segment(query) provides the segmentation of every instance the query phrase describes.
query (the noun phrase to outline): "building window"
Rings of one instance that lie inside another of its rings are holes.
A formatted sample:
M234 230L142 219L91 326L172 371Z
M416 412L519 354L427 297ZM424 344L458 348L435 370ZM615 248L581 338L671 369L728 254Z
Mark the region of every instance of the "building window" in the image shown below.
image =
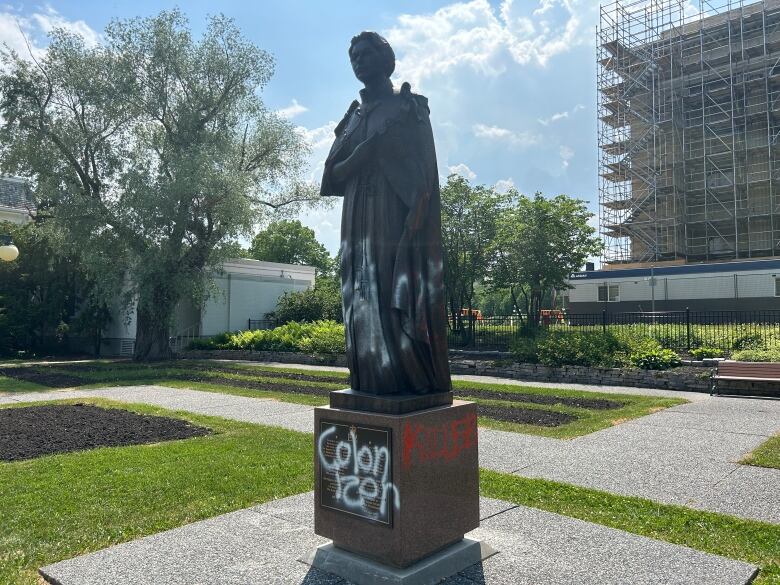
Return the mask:
M598 290L598 302L619 302L619 285L599 285Z
M775 277L775 295L776 297L780 297L780 277Z

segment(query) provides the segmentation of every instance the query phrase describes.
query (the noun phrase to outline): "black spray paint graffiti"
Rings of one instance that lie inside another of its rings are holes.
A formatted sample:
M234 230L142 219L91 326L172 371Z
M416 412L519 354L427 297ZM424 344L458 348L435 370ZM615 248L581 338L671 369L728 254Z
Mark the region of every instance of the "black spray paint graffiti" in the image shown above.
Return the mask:
M390 505L397 510L400 506L400 499L398 490L390 480L390 453L387 447L387 432L381 430L348 428L342 425L323 426L318 442L318 454L322 469L322 481L323 503L327 502L333 507L373 520L386 523L390 523ZM385 441L376 439L385 436Z

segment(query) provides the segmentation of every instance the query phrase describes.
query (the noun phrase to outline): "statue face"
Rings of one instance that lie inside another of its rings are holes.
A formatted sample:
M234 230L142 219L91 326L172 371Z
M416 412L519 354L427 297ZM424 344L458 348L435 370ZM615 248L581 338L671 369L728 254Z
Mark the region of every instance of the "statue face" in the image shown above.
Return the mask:
M362 40L354 45L350 53L351 64L355 75L364 84L379 77L384 77L383 70L384 65L381 53L372 43L366 40Z

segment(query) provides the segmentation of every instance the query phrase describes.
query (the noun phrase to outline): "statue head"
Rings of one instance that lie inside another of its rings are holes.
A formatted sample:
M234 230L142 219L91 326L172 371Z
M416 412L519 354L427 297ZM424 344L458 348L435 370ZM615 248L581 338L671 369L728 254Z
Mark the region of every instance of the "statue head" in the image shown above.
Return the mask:
M352 38L349 50L351 64L356 77L365 84L381 78L390 78L395 68L395 55L387 40L377 33L370 31L364 31Z

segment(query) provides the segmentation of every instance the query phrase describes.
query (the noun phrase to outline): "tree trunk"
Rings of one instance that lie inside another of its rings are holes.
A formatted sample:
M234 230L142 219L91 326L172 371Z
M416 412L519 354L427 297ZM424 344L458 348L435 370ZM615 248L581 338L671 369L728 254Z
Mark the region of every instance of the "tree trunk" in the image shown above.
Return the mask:
M171 359L172 353L170 346L169 335L170 322L174 312L177 299L173 298L172 292L165 283L159 283L141 291L137 308L136 335L134 357L134 361L155 361Z

